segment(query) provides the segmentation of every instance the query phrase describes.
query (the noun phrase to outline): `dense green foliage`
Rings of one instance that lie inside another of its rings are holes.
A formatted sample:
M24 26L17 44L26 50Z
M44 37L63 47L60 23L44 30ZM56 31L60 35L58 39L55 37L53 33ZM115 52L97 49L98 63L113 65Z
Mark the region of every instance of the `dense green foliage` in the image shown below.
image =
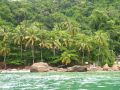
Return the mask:
M9 63L7 64L25 65L29 65L35 62L44 61L55 65L66 64L64 65L72 64L70 65L77 64L85 64L86 61L92 64L93 63L100 65L107 63L110 65L114 64L115 56L120 53L120 0L15 0L0 0L0 60Z

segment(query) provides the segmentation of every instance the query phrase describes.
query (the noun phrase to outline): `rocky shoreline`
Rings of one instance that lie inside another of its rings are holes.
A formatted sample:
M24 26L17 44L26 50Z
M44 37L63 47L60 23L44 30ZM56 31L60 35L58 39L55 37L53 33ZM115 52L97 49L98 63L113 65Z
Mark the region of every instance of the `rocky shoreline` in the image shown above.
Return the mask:
M39 63L35 63L31 66L30 71L31 72L80 72L95 71L120 71L120 66L116 65L114 65L111 67L108 66L108 64L105 64L103 67L91 65L79 66L81 65L75 65L71 67L64 68L52 67L47 64L48 63L41 62L37 62Z
M75 65L71 67L64 68L54 67L49 66L47 63L41 62L37 62L39 63L35 63L31 66L28 66L23 69L14 69L0 70L0 73L15 73L30 72L81 72L96 71L120 71L120 66L118 65L114 65L111 67L108 66L108 64L105 64L103 67L91 65L79 66L81 65Z
M35 63L31 66L30 71L31 72L86 72L87 70L87 68L83 66L80 66L76 65L71 67L65 68L52 67L47 64L48 63L38 62L40 63Z

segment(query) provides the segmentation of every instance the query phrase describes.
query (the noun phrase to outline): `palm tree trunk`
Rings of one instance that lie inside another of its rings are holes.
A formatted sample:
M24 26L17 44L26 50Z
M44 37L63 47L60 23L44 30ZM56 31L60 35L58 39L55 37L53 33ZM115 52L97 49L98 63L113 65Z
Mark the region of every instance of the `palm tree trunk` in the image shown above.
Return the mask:
M83 65L84 57L84 49L83 51L82 62Z
M41 62L43 62L43 58L42 47L41 48Z
M24 57L23 61L24 59L24 64L27 65L26 59ZM24 53L26 53L26 47L22 48L24 49Z
M99 54L98 56L98 60L97 64L99 65L100 61L100 56ZM100 46L99 48L99 53L100 55Z
M53 55L56 56L56 50L54 46L53 51Z
M88 61L90 61L90 52L88 52Z
M6 55L4 55L4 69L8 68L7 67L6 62Z
M34 55L34 45L31 46L32 50L32 54L33 62L34 63L35 56Z
M23 58L23 48L21 43L21 61Z

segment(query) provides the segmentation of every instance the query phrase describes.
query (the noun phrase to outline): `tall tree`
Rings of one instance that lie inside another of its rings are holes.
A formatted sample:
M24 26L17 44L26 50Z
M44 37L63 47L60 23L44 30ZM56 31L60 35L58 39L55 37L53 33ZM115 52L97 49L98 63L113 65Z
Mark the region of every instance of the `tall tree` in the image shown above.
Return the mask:
M90 53L92 46L89 39L91 39L89 37L84 34L80 34L75 38L77 38L76 41L76 45L82 53L82 65L84 63L85 53L86 50L89 54Z
M99 31L95 33L95 37L94 38L95 40L94 41L95 41L95 43L97 44L98 47L98 65L100 63L100 55L103 52L101 51L102 50L102 47L104 50L105 48L109 48L108 40L109 40L108 34L102 31ZM104 48L103 47L104 47Z
M48 31L44 30L40 30L39 37L39 43L41 51L41 61L43 61L43 48L50 48L50 44L48 40L49 40L49 35Z
M9 39L8 41L10 33L8 31L9 28L6 26L2 26L0 30L0 36L2 36L2 42L0 44L1 44L0 49L0 56L1 54L4 58L4 65L5 65L4 69L6 69L6 57L9 53L10 52L10 48L8 47L8 43Z
M50 36L50 46L53 50L53 54L55 57L56 53L56 49L59 49L61 45L60 40L59 42L59 37L55 34L57 34L56 30L52 30L54 31L51 31Z
M1 54L4 58L4 66L5 64L4 69L7 69L6 58L10 51L10 48L4 43L6 42L3 42L1 47L0 50L0 56Z
M15 44L20 45L20 50L21 54L20 57L21 55L21 60L23 60L23 46L25 38L25 31L24 33L25 30L23 26L21 25L17 27L15 33L13 33L13 39Z
M26 45L25 44L26 47L30 46L31 48L32 56L33 60L33 64L35 61L35 46L34 48L36 41L38 41L39 40L37 36L39 32L38 28L34 27L36 26L31 26L31 27L27 29L26 36L25 35Z

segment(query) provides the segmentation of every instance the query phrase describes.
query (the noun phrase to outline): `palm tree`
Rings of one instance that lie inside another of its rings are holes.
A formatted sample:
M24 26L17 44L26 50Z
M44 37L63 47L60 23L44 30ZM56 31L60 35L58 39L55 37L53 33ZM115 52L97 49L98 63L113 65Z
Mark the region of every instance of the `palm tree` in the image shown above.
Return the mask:
M16 28L16 32L14 33L13 34L13 39L15 44L20 45L21 59L22 61L23 57L23 45L25 38L25 31L23 27L21 26L23 25L19 26Z
M57 34L56 31L57 30L53 30L52 32L51 30L50 37L50 48L54 49L53 50L53 54L55 57L56 53L56 49L59 49L61 45L61 44L57 35L55 34Z
M100 54L102 53L101 49L103 48L101 47L108 48L108 41L109 39L108 34L102 31L97 31L95 34L94 40L95 39L94 41L98 47L98 65L100 61Z
M66 49L70 47L72 43L72 39L70 35L70 33L69 35L66 31L60 30L59 31L57 30L58 33L56 34L59 38L59 40L61 44L60 48L61 46L61 48L63 47L67 48Z
M79 49L82 53L82 64L83 64L85 56L85 52L86 50L89 54L90 53L92 46L90 43L90 41L89 37L88 37L84 34L79 34L78 36L77 34L76 40L76 44Z
M0 36L4 37L2 38L2 42L3 40L5 42L8 38L9 34L8 29L8 27L2 26L0 28Z
M6 47L6 43L5 46L3 46L0 50L0 56L1 54L4 58L4 62L5 66L4 68L5 70L7 66L6 63L6 57L9 53L10 52L10 48Z
M41 61L43 61L43 50L41 49L46 48L50 48L50 44L48 40L49 40L49 35L48 31L44 30L40 30L39 37L39 43L41 51Z
M38 35L39 43L38 41L41 51L40 49L41 57L41 61L43 61L43 48L50 48L49 37L50 36L47 30L45 30L44 24L39 22L34 22L33 25L35 25L38 29L39 27L39 31Z
M26 47L30 46L31 48L32 55L33 61L34 64L35 58L34 52L35 54L34 49L35 49L34 46L36 42L37 40L38 42L38 37L37 36L39 32L37 28L34 26L33 26L29 28L28 27L25 38L26 42L26 46L25 44Z
M62 25L63 29L64 29L68 31L70 35L74 37L76 34L77 36L77 34L79 31L79 26L75 21L71 21L65 20L67 21L63 22L63 27Z
M0 48L0 56L1 54L4 58L4 63L5 67L4 67L6 70L6 57L9 53L10 52L10 48L8 48L8 44L7 46L9 39L8 41L10 33L8 31L9 28L5 26L2 26L0 29L0 36L2 36L2 42L0 44L1 45Z

